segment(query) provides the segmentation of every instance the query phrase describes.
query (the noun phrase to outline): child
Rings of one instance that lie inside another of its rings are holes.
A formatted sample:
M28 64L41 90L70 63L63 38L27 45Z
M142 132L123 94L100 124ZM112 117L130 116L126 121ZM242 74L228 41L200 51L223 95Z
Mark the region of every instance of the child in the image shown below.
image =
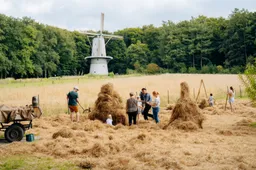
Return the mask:
M139 96L137 97L138 111L138 118L137 118L139 122L139 116L142 112L142 103Z
M212 94L211 92L209 99L208 98L209 104L212 108L214 104L214 99Z
M113 122L112 117L111 115L108 115L108 120L107 118L106 123L109 125L113 125L112 122Z

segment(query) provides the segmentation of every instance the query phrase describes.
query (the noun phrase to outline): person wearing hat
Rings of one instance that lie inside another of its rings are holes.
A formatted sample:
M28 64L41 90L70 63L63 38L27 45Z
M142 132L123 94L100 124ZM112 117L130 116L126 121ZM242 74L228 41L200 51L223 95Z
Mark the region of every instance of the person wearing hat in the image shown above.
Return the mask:
M78 98L78 93L79 89L76 85L71 92L70 90L70 92L67 95L68 105L71 112L70 116L72 123L73 121L73 114L75 111L76 115L76 122L79 122L79 117L78 106L77 104L79 103Z
M130 93L130 97L127 101L126 106L126 111L128 115L129 121L129 126L133 125L132 124L132 120L134 125L135 124L136 124L137 115L138 111L138 106L137 101L134 96L134 93L132 92Z
M151 105L150 104L152 101L151 95L148 93L147 94L147 90L146 88L142 88L143 98L143 102L145 106L145 107L142 114L144 115L144 119L147 120L148 120L148 116L149 117L153 118L153 115L148 113L151 108Z

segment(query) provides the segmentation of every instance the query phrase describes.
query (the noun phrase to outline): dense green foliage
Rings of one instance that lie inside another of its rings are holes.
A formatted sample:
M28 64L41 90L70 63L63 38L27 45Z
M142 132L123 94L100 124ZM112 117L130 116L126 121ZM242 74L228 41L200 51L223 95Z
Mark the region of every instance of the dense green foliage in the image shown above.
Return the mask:
M256 60L254 64L248 64L246 69L243 75L239 75L239 77L246 89L245 89L248 96L253 102L256 102Z
M107 45L107 54L115 58L109 64L109 71L115 73L123 74L128 73L146 73L150 74L161 73L242 73L246 65L253 62L256 55L256 12L251 12L235 9L227 19L221 18L209 18L204 16L200 16L191 20L174 23L170 21L164 22L159 28L152 25L144 26L141 28L127 28L113 33L124 36L124 40L111 40ZM76 75L88 73L89 69L89 61L85 61L84 58L90 55L91 48L87 36L77 32L73 32L37 23L33 20L27 17L20 19L0 15L0 78L11 77L17 78L34 77L43 77L69 75Z

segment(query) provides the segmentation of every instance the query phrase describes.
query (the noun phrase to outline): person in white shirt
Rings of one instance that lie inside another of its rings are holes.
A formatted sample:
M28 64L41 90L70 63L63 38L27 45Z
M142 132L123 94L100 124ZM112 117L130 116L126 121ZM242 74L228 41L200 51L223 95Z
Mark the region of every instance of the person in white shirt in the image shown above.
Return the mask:
M106 123L109 125L113 125L112 122L113 122L112 117L111 115L108 115L108 120L107 118Z
M214 98L211 92L209 99L208 100L210 106L212 107L214 104Z
M234 104L235 98L234 100L235 94L233 87L231 86L229 91L228 92L229 101L232 113L234 110Z
M159 114L160 108L160 100L159 93L155 91L152 92L154 93L152 93L154 97L154 99L152 103L149 104L152 106L153 113L153 117L157 124L158 123L160 122L158 114Z

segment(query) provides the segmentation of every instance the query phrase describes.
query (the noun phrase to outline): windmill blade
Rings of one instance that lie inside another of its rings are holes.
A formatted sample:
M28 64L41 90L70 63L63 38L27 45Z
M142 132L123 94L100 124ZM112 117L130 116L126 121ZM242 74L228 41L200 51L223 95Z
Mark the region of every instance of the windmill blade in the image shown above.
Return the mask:
M101 13L101 29L100 32L102 36L102 32L104 31L104 13Z
M119 39L123 39L123 36L120 36L108 34L103 34L101 35L105 37L103 38L108 38Z
M93 33L85 31L78 31L81 33L88 35L97 36L101 34L98 33Z

